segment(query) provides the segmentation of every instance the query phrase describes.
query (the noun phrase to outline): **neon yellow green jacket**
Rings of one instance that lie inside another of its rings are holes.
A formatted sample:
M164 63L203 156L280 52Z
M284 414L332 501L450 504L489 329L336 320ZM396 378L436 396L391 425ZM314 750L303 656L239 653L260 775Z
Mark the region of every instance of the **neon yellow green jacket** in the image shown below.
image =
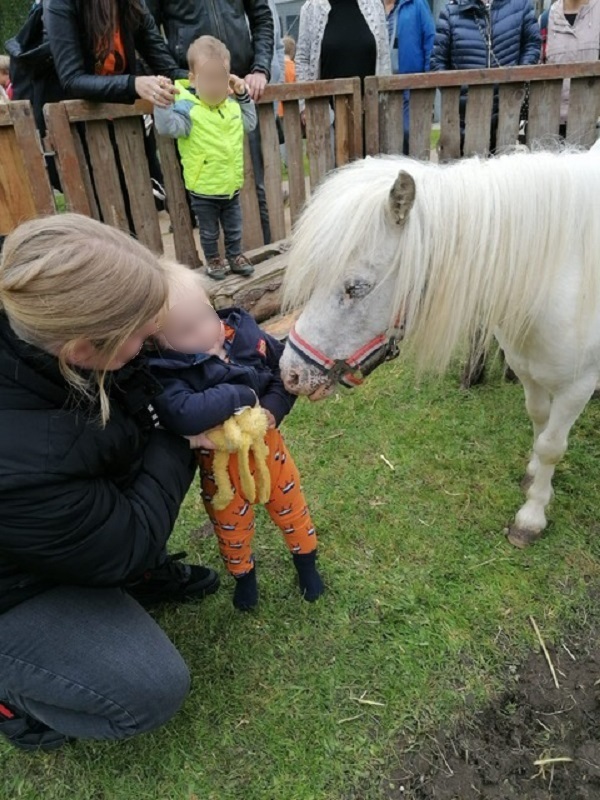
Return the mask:
M188 191L204 196L231 197L242 187L244 180L244 131L254 130L256 123L256 113L253 102L247 94L226 99L216 106L211 106L196 96L187 80L177 80L176 85L180 91L176 104L166 109L155 108L155 125L158 133L176 138L183 166L184 182Z

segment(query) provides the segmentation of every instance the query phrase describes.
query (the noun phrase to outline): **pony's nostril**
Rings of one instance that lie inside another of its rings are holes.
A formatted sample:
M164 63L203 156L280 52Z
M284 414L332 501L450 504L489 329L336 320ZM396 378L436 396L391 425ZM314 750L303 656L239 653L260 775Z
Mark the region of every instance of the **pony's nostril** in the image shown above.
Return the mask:
M300 382L300 374L295 370L291 369L287 371L285 382L288 388L291 389L297 388Z

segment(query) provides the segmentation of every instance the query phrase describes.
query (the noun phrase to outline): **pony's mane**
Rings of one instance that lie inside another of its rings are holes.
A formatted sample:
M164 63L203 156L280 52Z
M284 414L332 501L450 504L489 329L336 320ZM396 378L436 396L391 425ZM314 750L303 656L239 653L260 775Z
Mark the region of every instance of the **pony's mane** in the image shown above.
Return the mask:
M600 250L600 225L597 218L600 187L600 153L559 152L519 153L488 159L471 158L443 166L396 157L369 158L339 170L323 183L302 215L294 233L284 288L284 302L288 307L304 305L316 291L328 293L341 286L352 264L373 262L384 238L396 237L398 246L388 270L395 278L394 301L389 323L403 310L405 298L411 299L405 324L422 364L444 368L458 345L466 340L488 342L499 323L508 339L518 342L543 307L560 267L571 251L582 256L582 316L594 302ZM398 229L392 222L389 209L389 191L401 168L412 174L416 184L416 200L404 226Z

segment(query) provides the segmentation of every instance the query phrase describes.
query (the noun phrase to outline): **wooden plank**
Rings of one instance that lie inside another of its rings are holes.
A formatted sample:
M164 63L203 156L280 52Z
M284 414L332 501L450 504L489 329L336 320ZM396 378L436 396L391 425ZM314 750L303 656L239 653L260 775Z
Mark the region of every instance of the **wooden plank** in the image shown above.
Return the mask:
M286 234L282 186L281 157L280 148L275 116L272 105L258 107L258 113L261 135L261 143L264 166L264 181L272 238L276 240L284 238Z
M435 89L411 90L409 102L409 153L410 157L429 161L431 156L431 131L433 119L433 105L435 97Z
M304 169L304 150L299 107L297 101L288 101L283 103L284 113L283 119L284 135L286 150L289 192L290 211L292 224L296 221L301 212L306 200L306 187Z
M351 160L363 158L365 154L365 144L364 140L365 124L365 117L363 111L362 88L360 78L354 78L354 89L351 96L351 104L350 121L352 133L350 158Z
M476 85L469 87L465 118L464 156L480 155L484 156L489 154L494 85L483 86Z
M438 153L439 161L442 162L460 158L460 87L448 87L441 90L440 136L438 147Z
M88 173L88 184L86 188L85 172L87 168L80 143L78 148L75 140L76 134L71 128L64 103L45 105L44 114L48 133L55 156L55 160L67 206L70 211L88 216L98 217L91 200L93 194Z
M600 78L579 78L570 81L569 104L567 122L567 133L566 138L568 143L588 148L592 146L596 140L596 123L600 113Z
M125 179L129 198L130 210L136 234L140 241L155 253L162 254L164 250L157 212L155 205L149 168L144 146L144 133L142 117L118 119L114 123L115 135L119 153L119 158Z
M43 215L48 215L56 213L53 193L47 171L39 134L36 126L31 107L29 101L16 101L8 104L9 111L27 172L30 190L33 197L38 214Z
M100 121L108 119L113 120L129 117L138 117L144 114L153 114L153 105L147 101L139 100L132 104L97 103L81 100L69 100L64 103L69 122L73 123L80 122Z
M166 137L156 135L156 140L166 187L167 205L173 231L174 246L177 260L193 268L198 268L200 264L200 258L196 247L186 193L182 177L180 164L178 159L174 140Z
M2 126L0 130L0 235L7 235L22 222L37 217L37 210L34 196L29 189L29 181L19 142L13 128Z
M365 79L365 86L369 81L376 86L379 92L412 89L439 88L450 86L495 84L506 83L524 83L532 81L593 76L600 76L600 62L585 62L574 64L559 64L464 70L379 76Z
M247 136L244 143L244 184L240 193L243 221L243 250L254 249L264 245L264 239L256 190L253 166Z
M12 120L9 109L9 105L6 103L0 103L0 127L8 126L12 126Z
M125 231L129 231L129 223L115 155L115 151L109 134L108 121L93 121L85 124L85 135L89 154L92 177L102 216L104 222Z
M309 163L309 171L311 190L315 189L328 172L334 167L333 158L331 118L329 98L320 98L307 101L305 106L306 126L307 152Z
M374 77L368 77L365 79L364 98L365 126L365 154L373 156L379 152L380 146L379 121L379 104L380 78Z
M496 138L496 152L499 153L516 145L518 139L521 108L526 92L525 85L508 83L499 85L498 90L499 99L498 104L499 108Z
M541 81L530 84L529 95L529 105L527 131L527 142L528 146L542 143L550 137L556 139L559 133L560 115L560 103L563 80L556 81Z
M379 99L379 152L385 154L403 154L404 127L403 100L403 92L381 93Z
M267 85L264 94L258 102L262 105L279 101L304 100L328 97L344 94L352 94L355 90L356 82L360 83L360 79L354 78L343 78L339 79L323 80L308 82L299 82Z
M347 96L339 95L334 98L335 126L334 124L335 146L335 163L336 167L340 167L350 162L351 144L350 115L350 100Z

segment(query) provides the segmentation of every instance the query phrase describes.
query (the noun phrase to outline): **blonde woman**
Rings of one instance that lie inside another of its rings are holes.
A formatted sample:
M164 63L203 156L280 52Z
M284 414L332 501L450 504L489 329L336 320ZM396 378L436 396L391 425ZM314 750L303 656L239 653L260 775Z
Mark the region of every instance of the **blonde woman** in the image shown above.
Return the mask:
M153 380L134 360L147 337L154 333L167 295L166 276L159 261L141 245L120 232L89 219L69 214L27 222L6 238L0 264L0 594L0 732L22 749L54 749L69 738L120 739L163 725L181 706L190 684L187 667L172 643L139 603L200 598L218 589L218 575L208 568L181 564L177 557L168 558L164 552L180 506L194 475L194 462L188 441L155 428L151 406L155 388Z
M388 74L392 72L387 26L383 2L378 0L309 0L301 7L296 57L296 80L309 81L357 76L363 78L371 75Z

